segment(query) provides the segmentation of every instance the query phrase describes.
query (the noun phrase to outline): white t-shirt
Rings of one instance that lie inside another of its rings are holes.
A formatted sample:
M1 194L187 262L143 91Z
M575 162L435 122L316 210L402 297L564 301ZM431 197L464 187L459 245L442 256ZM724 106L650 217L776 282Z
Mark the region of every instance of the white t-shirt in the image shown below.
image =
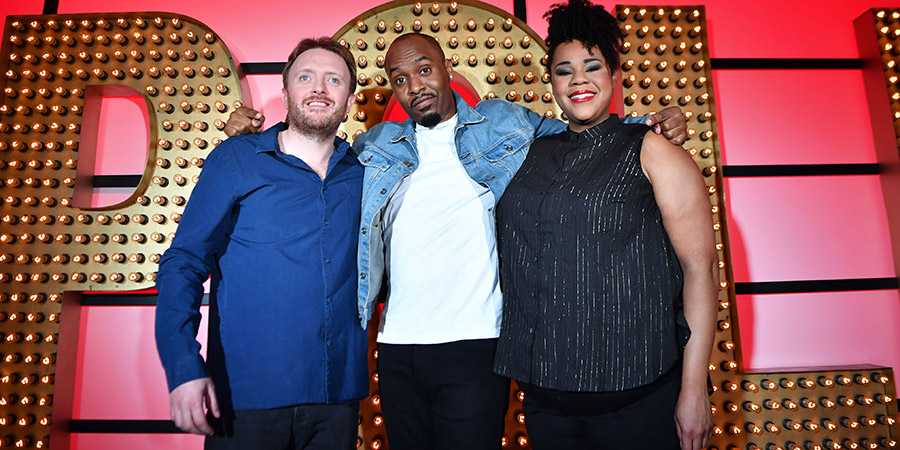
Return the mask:
M387 302L382 314L377 342L395 344L433 344L498 337L502 310L502 301L497 274L497 255L493 211L495 200L490 190L472 180L465 171L459 159L454 140L457 120L456 116L430 129L416 125L416 136L419 164L415 172L403 179L388 201L384 211L384 233L386 270L389 282Z

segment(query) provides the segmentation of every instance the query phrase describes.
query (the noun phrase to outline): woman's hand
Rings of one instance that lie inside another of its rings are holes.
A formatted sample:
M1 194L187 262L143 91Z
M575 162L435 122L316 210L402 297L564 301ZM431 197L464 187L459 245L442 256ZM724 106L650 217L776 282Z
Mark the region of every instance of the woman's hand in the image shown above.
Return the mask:
M713 424L709 398L704 386L701 390L696 388L689 391L683 389L677 401L675 417L676 427L682 450L701 450L706 446L711 435Z

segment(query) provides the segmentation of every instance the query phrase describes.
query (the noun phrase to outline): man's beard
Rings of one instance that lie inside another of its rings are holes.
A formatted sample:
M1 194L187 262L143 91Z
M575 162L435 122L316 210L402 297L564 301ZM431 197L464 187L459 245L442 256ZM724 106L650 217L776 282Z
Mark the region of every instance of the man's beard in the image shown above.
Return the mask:
M422 116L418 122L421 125L428 128L432 128L437 125L441 122L441 117L439 113L435 112L430 112Z
M311 115L301 110L299 105L293 101L289 101L288 110L288 123L291 129L303 135L319 140L324 140L334 137L343 119L343 115L339 109L330 115L320 114Z

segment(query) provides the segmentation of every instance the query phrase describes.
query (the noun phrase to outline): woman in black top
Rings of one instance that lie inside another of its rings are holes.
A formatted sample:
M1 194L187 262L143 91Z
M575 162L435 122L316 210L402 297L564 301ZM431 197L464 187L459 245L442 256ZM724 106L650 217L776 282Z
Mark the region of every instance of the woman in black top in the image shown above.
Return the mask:
M704 448L713 427L707 389L707 373L715 326L718 269L709 199L704 181L690 155L643 125L623 125L609 110L617 73L621 32L615 19L601 7L579 0L570 0L568 4L555 5L548 13L549 66L554 97L570 121L567 133L535 140L524 163L498 203L498 235L505 309L494 370L516 380L525 393L526 424L534 449L587 448L640 449Z

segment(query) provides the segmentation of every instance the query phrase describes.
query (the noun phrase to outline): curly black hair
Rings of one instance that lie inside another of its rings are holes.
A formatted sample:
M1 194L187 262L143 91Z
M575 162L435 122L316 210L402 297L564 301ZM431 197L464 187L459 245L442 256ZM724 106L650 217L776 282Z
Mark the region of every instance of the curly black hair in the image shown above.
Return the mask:
M600 48L599 49L612 73L619 67L619 57L621 45L624 35L619 26L618 20L600 5L595 5L586 0L568 0L567 3L554 4L543 16L549 22L548 35L545 41L548 47L548 67L552 63L555 50L560 45L568 42L577 41L581 43L588 49Z

